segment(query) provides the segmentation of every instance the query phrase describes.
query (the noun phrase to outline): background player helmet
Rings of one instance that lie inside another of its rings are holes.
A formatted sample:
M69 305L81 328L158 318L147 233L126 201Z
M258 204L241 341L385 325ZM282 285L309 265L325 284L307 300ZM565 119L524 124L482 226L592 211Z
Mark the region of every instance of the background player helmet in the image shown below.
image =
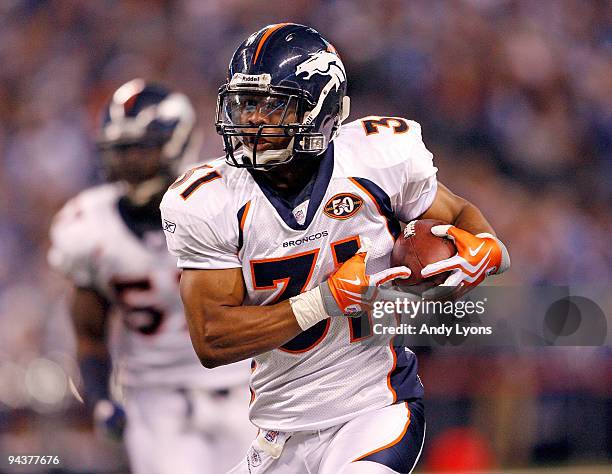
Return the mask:
M148 83L142 79L138 78L125 83L115 91L103 112L103 118L96 144L102 155L104 164L110 180L122 179L133 186L160 176L164 176L170 179L177 174L180 160L188 147L195 123L195 113L190 101L184 94L171 91L160 85Z
M264 169L289 162L297 155L319 155L325 151L334 137L341 123L349 115L349 100L346 94L347 84L344 66L334 47L315 30L306 26L289 23L268 26L252 34L236 50L230 62L227 81L219 90L216 124L217 132L223 136L227 161L232 166ZM243 153L236 153L241 146Z

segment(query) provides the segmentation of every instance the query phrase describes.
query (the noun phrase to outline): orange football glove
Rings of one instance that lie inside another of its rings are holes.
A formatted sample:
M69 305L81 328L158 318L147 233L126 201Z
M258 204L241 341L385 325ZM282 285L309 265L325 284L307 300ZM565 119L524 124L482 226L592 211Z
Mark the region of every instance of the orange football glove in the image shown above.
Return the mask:
M355 255L341 265L319 288L327 314L331 316L343 315L348 316L354 316L366 310L371 304L376 296L376 288L385 283L398 279L410 278L411 270L406 266L393 267L371 275L366 274L367 246L362 246Z
M482 282L487 276L502 273L510 267L510 260L508 252L504 244L494 236L488 233L482 233L475 235L451 225L439 225L431 228L431 232L435 235L453 240L458 252L453 257L430 264L424 267L421 272L422 276L426 278L445 272L451 271L451 275L439 286L425 292L422 297L429 299L449 298L458 299Z
M354 256L345 262L325 281L316 287L289 299L292 311L300 327L305 330L322 320L336 316L358 316L372 305L377 295L379 286L399 278L409 278L411 272L408 267L403 266L387 269L371 275L366 274L367 251L368 239L362 238L363 245ZM390 294L385 295L393 300L398 292L387 290Z

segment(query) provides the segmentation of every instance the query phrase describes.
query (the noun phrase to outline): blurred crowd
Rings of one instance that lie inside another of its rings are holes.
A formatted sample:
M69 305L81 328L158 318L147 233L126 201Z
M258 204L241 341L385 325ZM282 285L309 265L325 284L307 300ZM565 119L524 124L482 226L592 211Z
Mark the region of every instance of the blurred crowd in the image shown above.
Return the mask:
M335 44L347 68L353 120L365 115L397 115L421 122L425 142L436 157L440 180L481 207L511 251L514 267L499 281L519 285L563 284L609 286L612 274L612 247L608 242L612 229L612 9L606 0L410 0L204 0L9 0L0 2L0 308L0 453L3 432L13 435L32 426L14 414L30 419L30 411L46 414L45 420L68 412L73 404L67 374L74 375L73 344L63 302L66 284L45 265L50 219L67 199L100 179L100 167L92 142L100 107L118 85L137 76L160 81L189 94L197 108L205 158L222 155L221 142L213 127L217 89L225 77L227 64L235 47L252 32L270 23L290 21L312 25ZM554 433L555 407L567 408L567 400L574 401L580 415L580 399L603 417L603 435L590 439L588 453L596 459L612 455L610 443L612 369L609 350L586 350L535 356L512 356L484 358L488 363L460 364L474 374L497 373L501 379L492 398L482 383L477 393L444 382L446 372L458 370L450 357L434 352L424 356L423 377L436 406L448 410L448 424L477 426L487 420L497 462L521 465L536 459L563 461L582 451L562 435L566 422ZM531 432L513 454L494 431L515 423L511 408L518 408ZM557 451L546 451L533 404L541 403L557 393L545 441L561 436ZM550 367L553 359L555 374L567 384L540 387L542 367ZM495 416L483 417L482 396L495 405ZM571 384L575 373L591 379L583 385ZM444 423L434 421L434 432L442 432Z

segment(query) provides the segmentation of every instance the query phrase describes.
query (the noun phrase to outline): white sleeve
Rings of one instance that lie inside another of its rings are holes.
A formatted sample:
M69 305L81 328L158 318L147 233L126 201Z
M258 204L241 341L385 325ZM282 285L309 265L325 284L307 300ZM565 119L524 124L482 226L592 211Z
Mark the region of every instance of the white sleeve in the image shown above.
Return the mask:
M402 182L399 192L395 197L393 204L395 214L401 221L406 222L414 219L425 212L432 204L437 192L437 169L433 164L433 155L426 147L422 140L420 128L416 123L412 122L417 128L405 152L407 156L402 175Z
M161 204L162 224L166 238L168 248L171 254L177 257L177 267L182 268L209 269L221 269L241 267L241 263L238 257L238 243L237 231L227 215L221 211L212 216L202 215L197 215L179 207L182 203L171 204L172 198L167 194Z
M341 148L341 155L352 157L340 163L344 168L340 172L347 176L359 176L373 181L389 197L392 213L402 221L407 222L419 216L431 206L437 191L436 168L433 163L433 156L423 142L420 123L399 117L385 117L369 116L343 126L337 143ZM369 122L374 128L366 128Z
M86 229L82 219L78 214L74 203L68 203L54 219L50 231L51 245L47 255L47 260L50 267L67 277L78 287L95 287L95 271L92 261L92 237L87 235Z

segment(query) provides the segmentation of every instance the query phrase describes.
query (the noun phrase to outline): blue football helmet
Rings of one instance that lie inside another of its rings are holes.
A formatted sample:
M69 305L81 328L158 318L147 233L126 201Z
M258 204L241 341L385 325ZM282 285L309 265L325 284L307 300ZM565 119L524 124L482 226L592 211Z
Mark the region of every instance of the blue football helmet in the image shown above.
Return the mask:
M347 83L345 70L341 60L334 47L315 30L306 26L289 23L282 23L268 26L252 34L236 50L230 62L227 82L219 89L216 123L217 133L223 136L227 162L232 166L249 168L266 169L287 163L297 156L316 156L324 152L334 138L341 123L349 115L349 99L346 95Z
M178 163L188 147L195 123L195 112L190 101L184 94L171 91L162 86L148 83L142 79L138 78L125 83L115 91L103 112L103 120L95 143L101 152L110 176L116 175L119 168L127 168L127 182L138 173L135 167L139 165L129 158L130 152L138 152L142 157L142 161L155 159L160 162L152 173L158 174L176 175ZM134 181L138 182L139 178L135 176ZM152 177L145 176L142 180Z

